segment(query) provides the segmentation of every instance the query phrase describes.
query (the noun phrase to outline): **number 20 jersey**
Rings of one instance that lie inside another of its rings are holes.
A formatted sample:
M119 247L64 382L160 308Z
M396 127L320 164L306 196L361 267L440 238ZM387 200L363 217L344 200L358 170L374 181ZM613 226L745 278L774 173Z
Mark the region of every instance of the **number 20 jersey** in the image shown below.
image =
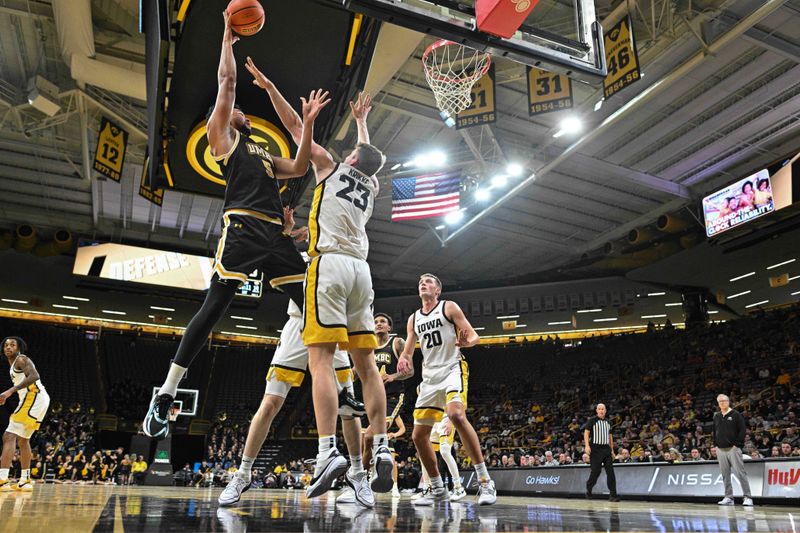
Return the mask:
M418 338L423 356L423 379L430 373L434 373L438 370L445 369L458 365L462 358L460 350L456 345L457 337L455 324L445 315L445 300L440 300L436 306L426 315L421 308L414 313L414 330Z
M369 248L368 238L366 232L366 224L373 212L375 200L375 187L372 179L352 166L340 162L333 172L316 186L309 216L309 255L313 257L329 253L345 254L366 261Z

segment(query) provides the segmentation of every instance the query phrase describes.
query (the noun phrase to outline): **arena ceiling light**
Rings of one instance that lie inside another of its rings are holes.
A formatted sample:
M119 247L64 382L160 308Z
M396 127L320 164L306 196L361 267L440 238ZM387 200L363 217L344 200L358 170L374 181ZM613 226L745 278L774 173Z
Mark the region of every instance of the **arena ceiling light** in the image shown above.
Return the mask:
M664 292L653 292L651 293L647 293L647 296L650 297L663 296L667 294Z
M80 308L77 306L58 304L52 304L52 307L56 308L65 309L77 310Z
M563 325L570 325L573 323L570 321L558 321L554 322L548 322L547 324L548 326Z
M25 300L12 299L2 298L4 299L0 299L0 301L1 301L9 303L24 304L28 304L29 302Z
M481 331L485 330L485 327L474 327L472 328L476 331Z
M728 300L736 298L741 296L746 295L751 293L751 290L747 290L742 292L731 295L727 297Z
M63 294L62 298L68 300L79 301L84 302L88 302L91 300L88 298L72 296L64 295Z
M254 326L249 326L237 324L238 325L235 325L236 328L252 330L257 330L258 328Z
M789 260L778 263L767 267L767 270L769 270L795 262L797 260L794 258Z
M600 312L603 310L600 308L593 308L595 309L590 309L578 310L575 312L580 313L591 313Z
M416 155L410 162L403 165L408 167L431 168L444 166L447 161L447 156L445 152L439 150Z
M456 210L449 213L445 215L444 220L446 223L451 225L456 224L461 221L464 217L464 213L460 210Z
M665 314L655 314L653 315L642 315L641 318L644 319L660 318L664 318L668 316Z
M486 201L490 199L491 197L491 193L488 189L482 188L480 188L476 190L475 195L476 200L481 201Z
M518 324L517 323L516 328L522 328L527 327L527 324Z
M795 275L797 276L789 277L788 280L790 281L794 281L792 280L799 279L800 277L800 275Z
M611 318L604 318L594 319L593 322L608 322L617 321L618 319L619 318L615 318L609 317Z
M506 172L509 176L516 177L521 176L523 172L523 166L517 163L509 163L506 167Z
M744 308L750 308L765 304L769 302L769 300L765 300L757 302L744 306L746 307Z
M492 186L495 187L503 187L507 185L508 181L507 176L503 174L499 174L492 177L491 182Z
M389 169L392 171L399 169L402 165L402 163L396 163Z
M507 315L505 316L497 316L496 319L500 320L509 319L513 319L518 318L521 316L519 315Z
M254 319L250 317L240 316L235 315L231 315L230 318L236 320L249 321L253 321Z
M800 295L800 291L796 291L796 292L791 293L791 297L792 296Z
M125 312L113 310L108 310L104 309L100 312L107 314L118 315L126 315L127 313Z
M163 311L174 312L175 310L174 308L155 306L150 306L150 309L155 310Z
M756 274L756 272L749 272L749 273L738 276L730 279L729 282L733 282L752 276Z
M665 307L669 307L682 306L682 302L670 302L672 303L667 303L666 302Z
M552 136L556 138L566 135L570 135L579 133L583 128L582 121L578 117L574 116L568 116L561 121L559 125L559 130Z
M707 311L708 314L717 314L720 312L716 310L711 310L713 311Z
M155 320L156 316L154 315L148 315L148 318ZM167 321L170 321L174 319L171 317L163 317L161 318L166 318Z

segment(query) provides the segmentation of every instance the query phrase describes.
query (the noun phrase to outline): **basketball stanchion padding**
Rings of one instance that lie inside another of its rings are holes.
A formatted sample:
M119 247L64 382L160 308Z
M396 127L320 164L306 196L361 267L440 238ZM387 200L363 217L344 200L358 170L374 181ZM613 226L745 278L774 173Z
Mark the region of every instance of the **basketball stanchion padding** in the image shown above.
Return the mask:
M477 28L482 32L506 39L510 39L525 21L527 17L537 4L538 0L477 0L475 5Z

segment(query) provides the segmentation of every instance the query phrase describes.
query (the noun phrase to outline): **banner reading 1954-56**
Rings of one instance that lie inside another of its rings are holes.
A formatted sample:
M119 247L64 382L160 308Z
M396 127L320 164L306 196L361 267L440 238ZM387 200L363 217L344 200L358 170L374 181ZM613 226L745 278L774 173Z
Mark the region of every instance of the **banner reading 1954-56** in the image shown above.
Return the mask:
M559 111L573 108L573 100L571 80L566 76L527 66L527 76L529 115L532 116L555 111Z
M604 81L604 97L608 98L635 82L641 79L640 67L630 18L626 17L611 28L604 36L605 51L608 73Z

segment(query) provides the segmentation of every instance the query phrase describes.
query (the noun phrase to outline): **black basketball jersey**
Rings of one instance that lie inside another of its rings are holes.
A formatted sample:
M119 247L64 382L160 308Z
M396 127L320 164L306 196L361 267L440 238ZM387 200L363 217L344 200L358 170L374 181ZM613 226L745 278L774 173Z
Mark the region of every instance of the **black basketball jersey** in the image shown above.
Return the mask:
M283 208L279 186L276 176L275 164L271 155L248 135L235 131L233 145L228 153L215 158L219 164L227 184L225 192L224 210L239 209L250 210L283 221Z
M395 353L394 346L394 341L396 337L390 337L389 341L384 345L375 349L374 355L376 364L380 374L393 374L397 372L398 354ZM385 383L386 394L398 395L404 391L404 381L396 380L389 383Z

